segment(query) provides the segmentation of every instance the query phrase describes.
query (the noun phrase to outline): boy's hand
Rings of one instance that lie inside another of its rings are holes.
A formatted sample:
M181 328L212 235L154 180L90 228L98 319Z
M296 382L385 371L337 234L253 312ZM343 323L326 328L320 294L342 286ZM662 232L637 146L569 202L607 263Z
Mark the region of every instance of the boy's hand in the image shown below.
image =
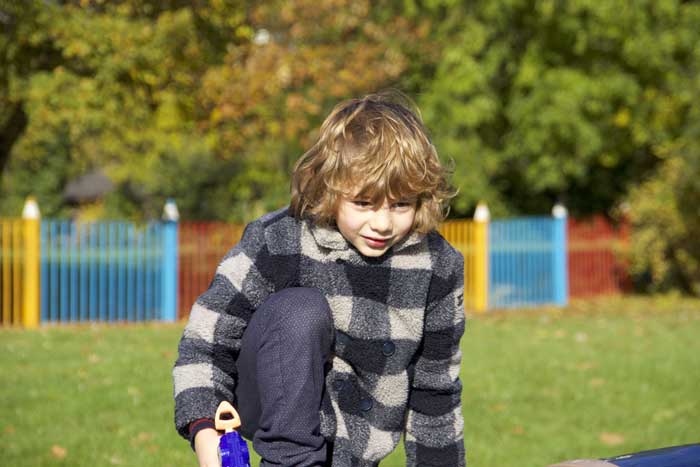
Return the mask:
M201 430L196 434L194 442L195 450L200 467L221 467L218 456L218 450L219 440L221 436L217 431L211 428L206 428Z

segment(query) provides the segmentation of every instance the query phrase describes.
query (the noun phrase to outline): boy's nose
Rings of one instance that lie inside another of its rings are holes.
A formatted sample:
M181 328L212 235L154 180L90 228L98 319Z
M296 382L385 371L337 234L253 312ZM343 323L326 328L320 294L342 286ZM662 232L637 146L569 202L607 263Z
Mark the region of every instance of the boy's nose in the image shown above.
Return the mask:
M392 227L392 223L391 216L388 209L383 207L374 211L374 214L371 219L369 225L372 230L378 233L387 233L391 231Z

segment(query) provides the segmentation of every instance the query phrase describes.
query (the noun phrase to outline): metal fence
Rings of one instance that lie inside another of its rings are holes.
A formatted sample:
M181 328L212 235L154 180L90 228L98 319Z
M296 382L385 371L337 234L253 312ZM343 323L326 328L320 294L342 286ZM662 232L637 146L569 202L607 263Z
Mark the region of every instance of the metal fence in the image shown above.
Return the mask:
M571 298L585 298L605 295L626 293L632 289L632 283L628 272L627 253L630 230L629 222L623 219L619 224L614 224L603 216L598 215L585 219L568 219L568 240L569 294Z
M498 308L547 304L560 304L566 301L566 277L561 276L566 271L565 252L565 233L560 232L565 228L564 220L552 218L523 218L493 221L489 226L489 307Z
M486 252L485 227L471 221L450 221L442 224L439 228L440 233L445 237L447 241L464 255L464 303L466 309L475 310L480 308L482 304L486 304L486 296L483 285L486 280L487 266L484 261L480 261ZM483 233L478 230L483 229Z
M164 248L162 223L153 223L140 226L123 222L77 223L62 221L42 221L41 229L41 322L111 321L137 321L163 319L163 272Z
M213 278L217 267L223 257L242 237L244 226L217 222L181 222L179 226L178 261L178 318L184 318L188 316L191 307L197 297L207 289Z
M0 315L0 323L5 326L21 324L21 316L23 307L24 285L24 221L20 219L11 219L9 220L0 220L0 306L2 307Z
M217 265L227 251L240 240L245 226L213 222L184 222L179 224L179 252L178 256L179 272L178 303L179 301L178 318L186 318L196 298L207 289L214 275ZM465 308L474 310L479 309L481 303L485 308L486 300L485 286L487 279L486 261L480 260L486 253L486 228L472 221L458 221L443 222L438 231L457 249L464 254L465 261Z
M38 209L34 218L0 220L0 325L35 327L39 322L50 323L97 321L122 322L186 318L193 302L209 286L219 262L226 252L240 240L244 226L213 222L156 222L140 225L124 222L104 222L82 223L38 219ZM439 231L465 257L465 308L472 311L544 304L564 305L570 297L587 297L630 290L626 264L620 254L628 240L627 226L615 227L601 217L583 221L567 219L565 214L557 217L534 217L489 221L488 215L477 220L448 221L439 226Z

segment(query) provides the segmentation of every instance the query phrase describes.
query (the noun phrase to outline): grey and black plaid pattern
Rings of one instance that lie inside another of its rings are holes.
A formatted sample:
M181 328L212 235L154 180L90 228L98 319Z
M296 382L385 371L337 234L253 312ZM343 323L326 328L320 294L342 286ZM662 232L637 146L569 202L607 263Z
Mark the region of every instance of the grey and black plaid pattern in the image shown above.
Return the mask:
M269 294L290 287L314 287L324 294L331 308L335 330L334 357L325 381L330 401L321 409L321 428L325 437L334 443L333 466L374 465L394 449L404 431L408 465L465 466L459 373L461 358L459 342L464 330L463 295L463 257L435 231L423 237L413 233L380 258L365 258L347 243L338 231L295 220L283 209L267 215L248 225L241 241L222 260L211 286L195 303L179 347L179 356L173 371L175 399L175 420L179 433L186 437L189 423L195 419L212 417L220 400L231 400L237 377L235 362L240 348L240 340L252 314Z

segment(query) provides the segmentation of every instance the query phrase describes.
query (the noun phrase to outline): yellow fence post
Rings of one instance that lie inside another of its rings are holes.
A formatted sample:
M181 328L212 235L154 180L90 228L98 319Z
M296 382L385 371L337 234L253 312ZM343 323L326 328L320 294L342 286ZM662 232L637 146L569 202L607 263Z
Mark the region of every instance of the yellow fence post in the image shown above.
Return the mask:
M22 325L27 328L37 328L39 324L40 312L40 283L40 214L38 205L34 197L28 197L25 203L22 215L24 227L23 283L23 308L21 320Z
M489 255L488 248L488 227L490 220L490 213L488 207L483 203L479 203L475 211L474 218L474 301L475 312L485 312L488 307L488 286L489 268L488 259Z
M0 272L0 283L2 302L0 305L2 308L1 324L6 325L11 324L12 311L11 307L12 303L12 289L11 272L12 258L10 253L11 245L11 231L12 225L10 221L0 221L0 246L2 254L0 254L0 260L2 268Z
M474 306L474 300L473 261L474 257L473 238L473 222L462 220L454 220L443 222L439 227L439 231L448 242L455 248L462 253L464 260L464 301L465 313L469 310L473 310Z

